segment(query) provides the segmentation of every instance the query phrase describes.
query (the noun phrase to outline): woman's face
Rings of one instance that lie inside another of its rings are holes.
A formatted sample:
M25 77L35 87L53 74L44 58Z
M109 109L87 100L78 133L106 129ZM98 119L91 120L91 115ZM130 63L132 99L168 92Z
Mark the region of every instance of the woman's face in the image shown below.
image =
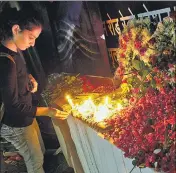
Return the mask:
M26 30L20 31L18 28L18 31L14 34L13 35L13 40L18 49L23 50L25 50L30 47L35 45L35 41L39 36L42 30L43 29L39 26L34 27L32 30Z

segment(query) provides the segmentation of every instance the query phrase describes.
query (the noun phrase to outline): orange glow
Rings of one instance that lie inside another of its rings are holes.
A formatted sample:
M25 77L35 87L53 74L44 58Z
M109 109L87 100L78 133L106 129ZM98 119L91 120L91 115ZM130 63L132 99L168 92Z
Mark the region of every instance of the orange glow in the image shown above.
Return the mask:
M72 108L73 110L74 106L73 102L69 95L68 94L66 97L66 98L68 102Z
M65 97L67 98L68 102L72 108L80 113L82 117L87 118L90 116L92 117L95 122L99 122L102 121L107 118L110 117L123 108L121 104L119 103L118 102L114 108L113 107L111 103L109 97L105 97L103 105L101 102L99 105L95 105L95 104L91 98L90 98L86 100L81 104L76 104L75 106L72 100L69 96Z

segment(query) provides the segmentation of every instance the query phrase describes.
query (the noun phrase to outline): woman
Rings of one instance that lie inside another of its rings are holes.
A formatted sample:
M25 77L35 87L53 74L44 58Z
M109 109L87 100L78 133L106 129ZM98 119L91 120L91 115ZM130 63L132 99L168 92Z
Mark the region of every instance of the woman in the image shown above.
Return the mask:
M2 90L2 99L5 106L5 112L2 120L1 135L4 138L8 141L12 143L23 157L26 164L27 169L28 173L43 173L43 155L41 149L36 131L33 125L33 121L36 116L48 116L53 118L66 119L68 114L64 112L53 108L45 107L37 107L32 105L32 93L37 91L37 83L34 78L30 75L28 75L26 67L23 59L19 56L19 51L24 50L30 47L35 45L35 41L39 36L42 30L42 23L39 17L39 14L31 10L20 11L16 11L14 8L9 10L4 10L0 15L0 54L5 53L14 59L10 59L5 55L0 57L0 87ZM31 91L29 88L29 81L33 83L34 88Z

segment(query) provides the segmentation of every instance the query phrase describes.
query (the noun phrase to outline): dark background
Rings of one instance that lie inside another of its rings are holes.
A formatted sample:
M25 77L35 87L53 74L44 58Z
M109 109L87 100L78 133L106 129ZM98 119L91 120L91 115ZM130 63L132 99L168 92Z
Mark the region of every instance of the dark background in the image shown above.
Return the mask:
M104 21L109 20L107 13L108 13L112 20L113 19L117 18L120 19L120 17L121 17L118 11L120 10L124 17L125 16L129 16L131 15L129 11L128 12L128 7L130 8L133 14L137 16L137 14L146 12L146 11L143 6L144 3L145 5L149 11L152 11L170 7L172 11L174 10L174 6L176 6L176 2L170 1L130 1L110 1L106 2L106 1L104 2L99 2L99 6L103 22ZM117 48L118 46L118 36L111 36L110 33L108 37L106 37L106 43L108 48ZM162 14L162 17L166 17L168 15L166 14ZM119 22L121 29L123 29L121 23L122 22Z

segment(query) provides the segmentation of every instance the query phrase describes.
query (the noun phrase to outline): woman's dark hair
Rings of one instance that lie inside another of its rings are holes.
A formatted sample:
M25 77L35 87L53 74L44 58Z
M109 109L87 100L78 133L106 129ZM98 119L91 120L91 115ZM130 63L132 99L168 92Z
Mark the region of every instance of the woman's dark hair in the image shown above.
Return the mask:
M19 26L22 31L26 29L27 30L32 30L34 27L39 26L43 27L43 22L41 17L39 13L37 11L29 9L23 9L19 11L16 10L16 8L12 8L8 9L4 9L0 14L0 41L3 41L12 38L12 26L16 24L19 25Z

